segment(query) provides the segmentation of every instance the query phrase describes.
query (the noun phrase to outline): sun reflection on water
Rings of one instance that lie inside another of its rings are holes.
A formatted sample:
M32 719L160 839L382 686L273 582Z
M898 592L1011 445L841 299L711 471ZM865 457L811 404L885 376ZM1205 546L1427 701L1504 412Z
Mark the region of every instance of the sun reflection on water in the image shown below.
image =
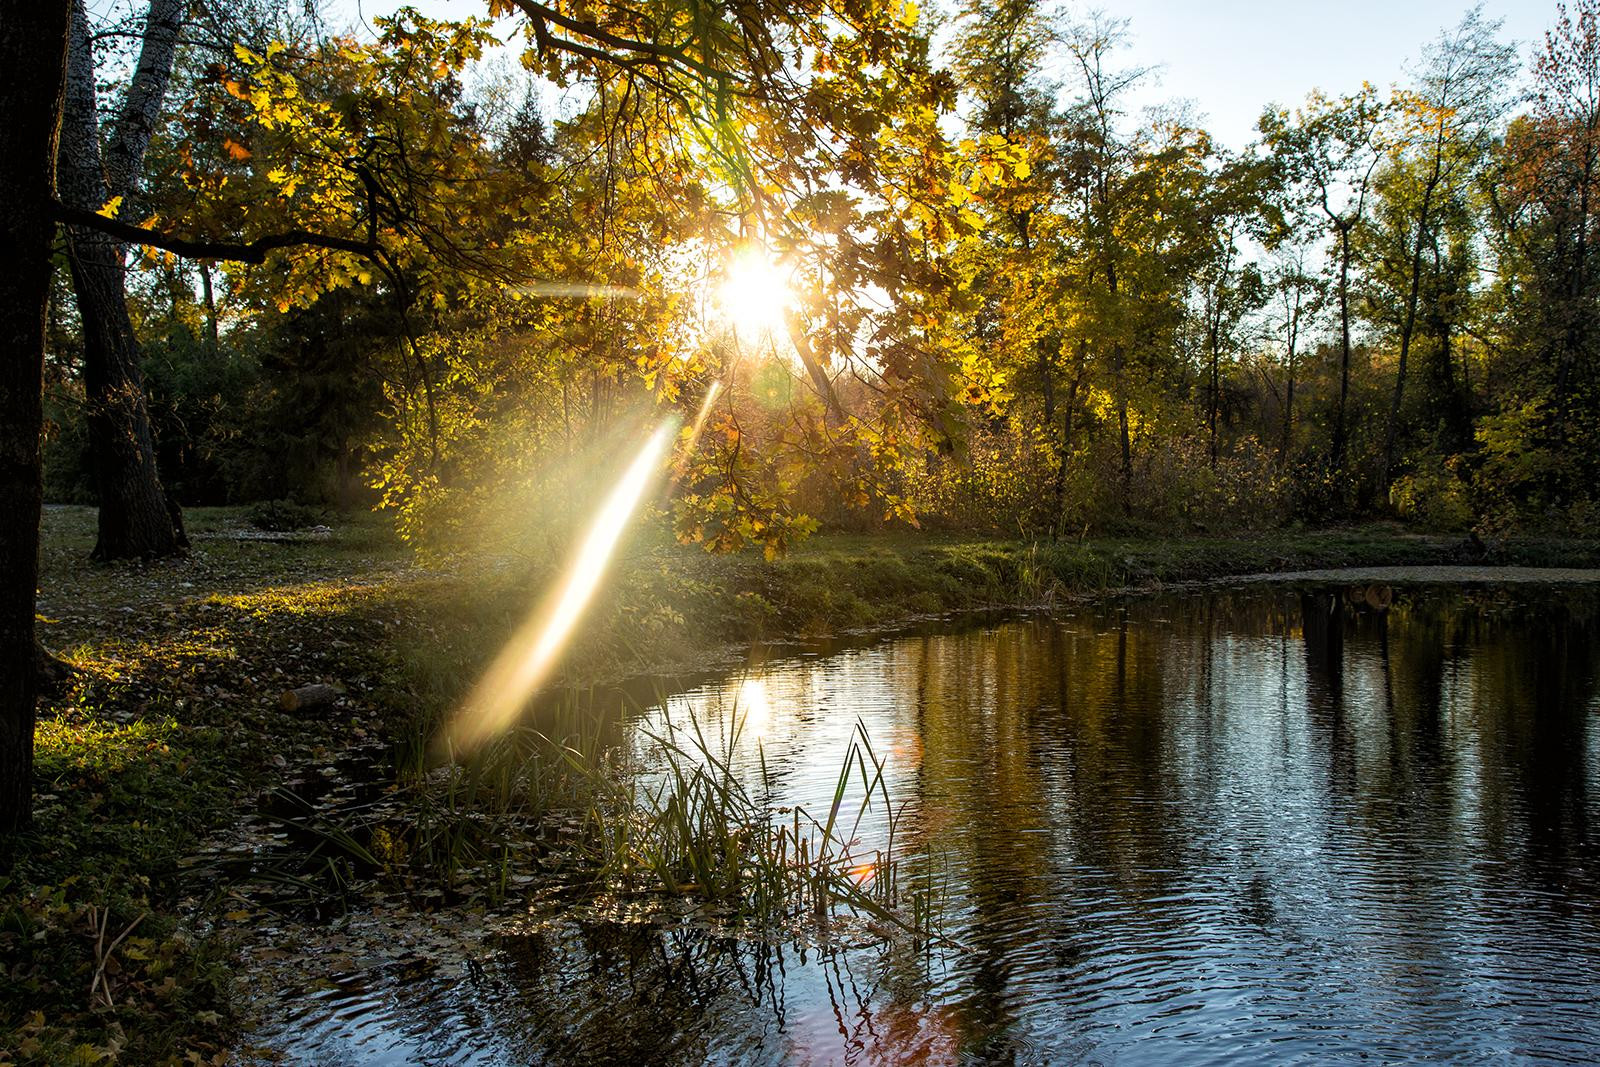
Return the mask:
M758 739L764 736L772 724L773 710L765 681L757 677L747 677L741 681L735 696L735 711L738 733L744 736Z

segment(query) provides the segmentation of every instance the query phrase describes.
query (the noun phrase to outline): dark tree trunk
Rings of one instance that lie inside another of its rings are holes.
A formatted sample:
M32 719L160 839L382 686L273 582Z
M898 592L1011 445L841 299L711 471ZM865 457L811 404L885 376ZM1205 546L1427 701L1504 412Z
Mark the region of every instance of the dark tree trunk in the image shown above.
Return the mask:
M1280 450L1280 466L1285 465L1292 451L1294 406L1296 383L1294 364L1291 359L1287 369L1283 426Z
M187 546L180 514L165 492L159 477L141 373L139 348L127 310L123 245L99 232L77 226L67 227L70 267L84 334L84 373L90 445L100 506L95 560L146 558L180 554ZM98 211L113 197L127 195L142 158L170 71L181 4L160 0L151 4L145 42L126 106L103 158L101 151L91 41L82 2L74 4L60 151L60 181L63 200L75 207Z
M1208 427L1209 442L1208 447L1210 469L1214 471L1217 467L1219 456L1219 438L1218 433L1220 401L1220 338L1216 328L1212 329L1209 342Z
M34 623L41 489L42 382L45 320L53 229L50 212L67 35L66 5L28 0L6 0L0 20L0 104L6 116L0 127L0 347L0 538L0 832L15 831L30 822L32 803L32 746L37 688Z
M1119 380L1119 389L1117 399L1117 408L1120 444L1122 495L1123 510L1125 515L1132 515L1132 486L1133 474L1129 410L1125 389Z
M1399 439L1409 358L1416 330L1425 249L1428 243L1428 228L1433 197L1441 179L1443 144L1435 146L1432 172L1425 186L1417 220L1417 230L1409 259L1409 282L1405 301L1395 379L1380 471L1376 487L1378 492L1387 494Z
M1338 284L1340 319L1340 386L1335 416L1330 465L1332 472L1339 472L1343 469L1346 440L1347 411L1351 362L1351 341L1349 279L1351 262L1350 225L1346 223L1339 228L1340 260Z
M1443 445L1449 452L1460 455L1473 451L1476 439L1472 419L1471 404L1465 376L1465 359L1462 379L1457 379L1454 350L1454 326L1445 304L1446 293L1437 287L1431 296L1426 322L1434 343L1428 362L1431 389L1444 431ZM1436 266L1436 271L1442 275L1442 270Z
M1066 479L1074 441L1074 415L1083 374L1083 363L1080 355L1079 368L1072 381L1066 397L1061 427L1061 447L1055 472L1054 485L1055 515L1052 536L1059 537L1063 528Z
M1294 409L1296 384L1296 367L1301 298L1297 289L1293 296L1287 323L1286 371L1287 375L1280 456L1280 466L1286 466L1292 450Z
M206 312L206 329L209 355L215 358L220 354L220 346L217 316L217 311L210 265L202 261L198 266L202 283L203 301Z
M139 364L139 350L126 307L122 246L104 235L77 227L69 227L69 261L82 321L84 346L84 378L90 443L99 501L98 537L92 558L104 560L166 556L180 553L188 546L180 522L160 482Z

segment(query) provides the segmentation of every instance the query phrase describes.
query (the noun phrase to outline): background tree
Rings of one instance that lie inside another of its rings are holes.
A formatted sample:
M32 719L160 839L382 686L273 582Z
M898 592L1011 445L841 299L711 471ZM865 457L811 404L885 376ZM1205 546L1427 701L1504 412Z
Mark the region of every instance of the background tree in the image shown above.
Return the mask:
M1264 112L1259 125L1267 145L1283 169L1284 187L1289 197L1286 207L1301 219L1320 217L1331 242L1332 297L1337 307L1339 334L1339 386L1326 468L1336 478L1344 475L1349 424L1349 405L1354 323L1352 296L1357 260L1357 229L1366 219L1372 179L1382 158L1380 133L1386 108L1371 85L1365 85L1358 93L1336 99L1314 92L1292 116L1286 110Z
M1490 232L1497 270L1495 297L1500 309L1497 343L1499 354L1485 388L1500 398L1497 410L1481 419L1478 436L1484 453L1477 480L1495 524L1523 521L1582 527L1593 518L1600 422L1597 418L1597 340L1600 336L1600 274L1595 254L1600 168L1600 5L1588 0L1570 7L1558 4L1558 18L1534 64L1534 92L1530 111L1512 122L1483 189L1495 220Z
M1461 262L1447 254L1446 220L1463 209L1507 105L1506 86L1513 77L1515 50L1495 39L1501 24L1486 22L1476 8L1458 26L1427 49L1415 86L1396 94L1392 119L1395 129L1387 137L1387 161L1377 180L1383 207L1374 226L1378 247L1373 256L1376 283L1386 291L1396 343L1394 381L1376 486L1387 488L1405 423L1403 407L1409 367L1425 293L1433 293L1426 310L1435 340L1444 344L1445 287L1460 292L1464 281L1438 274ZM1444 407L1458 441L1469 436L1463 397L1449 385L1449 363L1435 354L1432 378L1445 390L1434 397ZM1430 263L1437 268L1433 277L1427 277ZM1442 366L1447 380L1439 381Z
M1042 442L1050 488L1047 508L1042 515L1023 517L1023 524L1057 532L1063 517L1067 474L1074 448L1085 369L1080 350L1069 343L1067 327L1073 297L1064 283L1068 252L1062 231L1065 188L1057 156L1060 119L1053 100L1060 87L1043 73L1058 54L1065 25L1062 14L1030 0L992 6L968 5L962 12L951 61L971 104L968 126L974 137L1014 147L1022 154L1008 181L971 205L983 223L960 243L962 284L972 302L966 313L973 352L997 368L991 379L1005 391L993 399L1012 398L1009 459L1031 472L1035 440Z
M1268 290L1272 298L1274 313L1272 332L1280 347L1283 378L1279 454L1280 467L1288 464L1294 451L1296 392L1302 354L1325 298L1326 287L1307 265L1309 253L1306 245L1291 242L1280 243L1267 280Z

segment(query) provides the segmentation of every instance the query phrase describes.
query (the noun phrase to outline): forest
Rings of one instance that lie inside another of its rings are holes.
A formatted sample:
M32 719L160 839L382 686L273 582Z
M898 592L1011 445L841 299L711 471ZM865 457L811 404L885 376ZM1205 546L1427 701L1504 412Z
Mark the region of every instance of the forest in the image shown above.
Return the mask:
M1130 25L1115 13L1040 1L480 0L444 20L404 6L355 24L344 7L307 0L8 3L0 27L0 226L4 231L0 558L0 989L0 1062L109 1062L228 1062L230 1012L214 960L184 948L179 888L150 872L192 851L277 770L215 770L215 797L175 799L145 779L243 759L258 738L308 734L321 759L347 742L337 722L300 726L232 709L284 695L359 707L363 734L401 735L423 794L448 712L478 709L483 721L443 732L464 753L492 743L547 680L609 682L757 639L872 628L951 610L1031 604L1080 590L1347 563L1592 563L1600 530L1600 0L1552 5L1547 36L1520 49L1478 8L1417 46L1401 81L1325 87L1262 108L1252 144L1219 144L1185 104L1135 106L1153 72L1129 60ZM516 625L532 599L567 627L539 644ZM129 820L159 794L159 841L125 840ZM350 860L391 874L420 842ZM58 982L31 937L72 961ZM139 964L114 956L141 917ZM166 1020L160 1035L133 1034L138 1010ZM147 1006L173 974L186 1000Z
M97 558L151 558L182 547L180 508L278 499L385 510L410 542L443 550L478 535L482 509L512 490L564 500L551 479L592 470L577 457L646 414L691 420L717 384L702 432L673 479L675 534L721 552L753 545L777 552L816 529L950 528L1039 538L1142 526L1186 530L1393 515L1438 530L1593 529L1595 377L1589 214L1596 50L1590 13L1565 14L1530 70L1477 14L1422 47L1409 82L1263 110L1256 144L1230 153L1177 111L1131 114L1125 99L1142 75L1118 55L1125 27L1104 14L1075 19L1030 3L933 15L890 4L844 36L820 11L727 26L677 57L654 57L655 33L636 26L608 59L541 11L503 3L457 24L400 11L369 41L337 36L322 19L245 5L157 40L135 22L101 34L95 79L136 71L124 98L70 78L62 136L61 203L159 236L73 224L73 239L142 240L123 277L91 282L81 254L53 270L46 330L45 498L102 506ZM531 28L521 66L468 80L466 68L499 40L490 17L520 13ZM543 114L536 81L585 87L560 118ZM148 14L151 28L176 25L177 6Z

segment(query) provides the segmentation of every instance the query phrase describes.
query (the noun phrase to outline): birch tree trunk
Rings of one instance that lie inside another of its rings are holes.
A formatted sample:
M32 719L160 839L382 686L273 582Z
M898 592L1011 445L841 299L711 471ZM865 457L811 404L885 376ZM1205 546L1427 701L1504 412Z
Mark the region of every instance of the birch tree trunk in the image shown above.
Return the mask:
M68 226L68 262L82 322L89 436L100 506L95 560L174 555L188 547L180 513L161 486L140 368L140 351L126 307L125 247L114 239L86 227ZM151 0L138 66L111 135L102 154L91 38L85 9L79 0L73 5L59 161L60 194L68 205L95 211L131 193L169 82L183 13L183 0Z

